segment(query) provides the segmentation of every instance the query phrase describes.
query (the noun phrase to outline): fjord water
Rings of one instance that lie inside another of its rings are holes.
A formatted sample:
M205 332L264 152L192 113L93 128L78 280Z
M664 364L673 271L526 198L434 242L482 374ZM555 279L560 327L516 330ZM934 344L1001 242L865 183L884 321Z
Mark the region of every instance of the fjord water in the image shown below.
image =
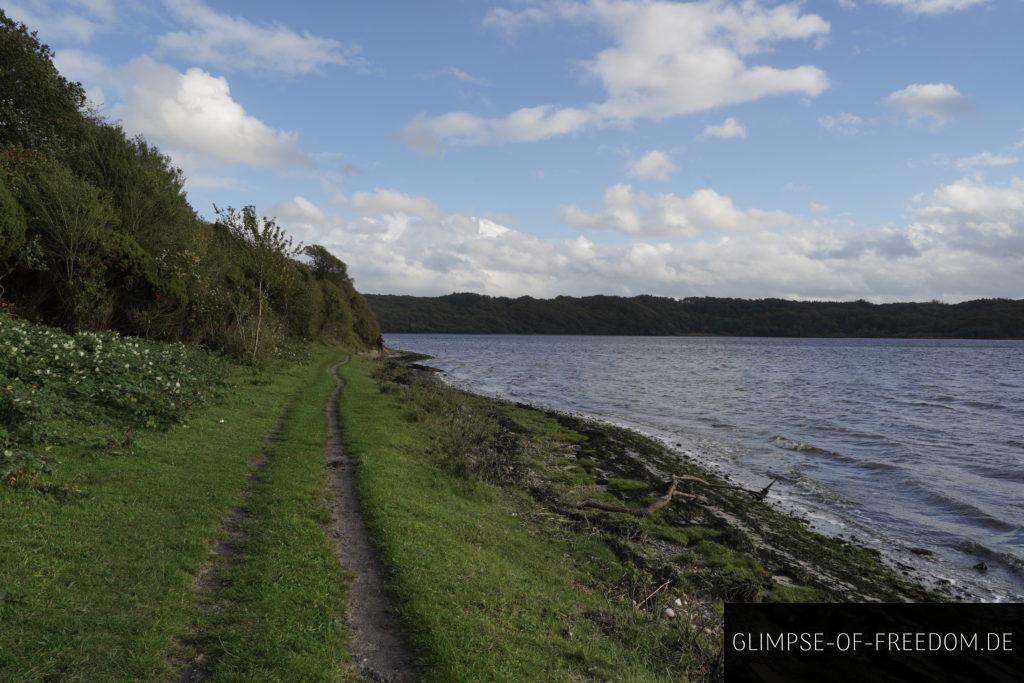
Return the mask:
M1024 600L1024 341L533 336L389 334L388 345L433 356L430 364L444 372L450 382L481 393L606 419L659 437L680 452L750 487L762 487L772 478L779 479L770 500L811 520L816 528L870 545L929 580L945 581L955 594L974 600ZM983 561L988 571L973 568Z

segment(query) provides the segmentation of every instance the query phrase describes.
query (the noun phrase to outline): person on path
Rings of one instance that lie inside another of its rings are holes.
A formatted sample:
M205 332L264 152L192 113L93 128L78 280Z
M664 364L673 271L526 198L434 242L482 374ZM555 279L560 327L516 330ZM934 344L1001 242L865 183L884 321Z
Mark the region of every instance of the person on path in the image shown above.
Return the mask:
M382 335L378 335L376 342L376 346L380 355L383 356L385 352L385 343L384 339Z

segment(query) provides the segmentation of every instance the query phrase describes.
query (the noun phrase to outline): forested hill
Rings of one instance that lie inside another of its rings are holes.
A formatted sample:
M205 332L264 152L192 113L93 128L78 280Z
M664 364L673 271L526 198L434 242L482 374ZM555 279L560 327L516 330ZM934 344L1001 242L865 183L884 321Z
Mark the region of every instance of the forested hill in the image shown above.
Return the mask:
M0 309L29 320L62 327L69 332L111 330L131 335L196 344L256 362L320 338L355 345L370 345L378 334L376 319L348 275L346 264L320 245L295 245L282 226L258 215L252 207L218 209L216 221L203 220L187 202L183 174L164 153L143 138L130 136L116 123L104 119L89 107L82 86L63 77L54 65L52 52L29 28L0 12Z
M551 299L489 297L465 292L437 297L366 295L385 332L623 335L677 335L894 337L1024 339L1024 300L990 299L953 304L933 303L872 304L867 302L801 302L776 299L690 298L593 296L579 298L563 296Z

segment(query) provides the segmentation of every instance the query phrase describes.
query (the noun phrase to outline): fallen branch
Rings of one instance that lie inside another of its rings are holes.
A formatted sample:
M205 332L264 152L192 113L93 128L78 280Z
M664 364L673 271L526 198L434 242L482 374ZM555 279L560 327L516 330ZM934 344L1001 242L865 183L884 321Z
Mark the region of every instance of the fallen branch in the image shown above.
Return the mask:
M591 508L611 512L617 512L642 517L649 516L666 506L676 497L691 499L699 499L698 495L681 492L677 490L679 479L697 479L692 477L674 477L666 493L644 508L633 508L590 499L584 500L577 504L577 508Z
M676 490L680 481L689 481L699 483L709 488L728 489L742 491L758 501L763 502L766 498L771 488L778 480L774 479L760 491L750 491L742 487L729 484L714 484L702 478L688 475L674 475L666 493L644 508L632 508L613 503L589 499L579 502L576 507L580 509L587 508L596 509L609 512L617 512L642 517L649 516L669 504L674 498L679 497L694 500L704 500L700 495L683 492Z
M765 501L769 492L770 488L779 480L774 478L769 482L769 484L762 489L756 492L750 492L750 495L756 500L763 502Z
M644 604L671 584L671 579L663 583L650 594L636 605L637 608L641 608Z
M770 489L778 480L774 479L765 487L757 491L751 491L739 486L728 484L714 484L704 479L698 477L685 475L678 475L674 478L679 481L693 481L704 485L710 488L729 489L741 491L747 493L756 500L763 502L766 498Z

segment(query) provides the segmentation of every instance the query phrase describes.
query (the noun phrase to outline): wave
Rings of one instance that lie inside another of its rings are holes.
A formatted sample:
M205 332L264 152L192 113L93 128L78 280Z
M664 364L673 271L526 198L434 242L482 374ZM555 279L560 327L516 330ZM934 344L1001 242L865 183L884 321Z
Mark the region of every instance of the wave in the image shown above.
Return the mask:
M925 490L923 496L926 502L933 504L935 507L955 513L958 517L970 519L978 525L990 529L1003 532L1016 531L1020 526L994 516L974 504L961 500L940 492Z
M837 455L827 450L807 443L781 436L775 436L769 442L779 448L792 451Z

